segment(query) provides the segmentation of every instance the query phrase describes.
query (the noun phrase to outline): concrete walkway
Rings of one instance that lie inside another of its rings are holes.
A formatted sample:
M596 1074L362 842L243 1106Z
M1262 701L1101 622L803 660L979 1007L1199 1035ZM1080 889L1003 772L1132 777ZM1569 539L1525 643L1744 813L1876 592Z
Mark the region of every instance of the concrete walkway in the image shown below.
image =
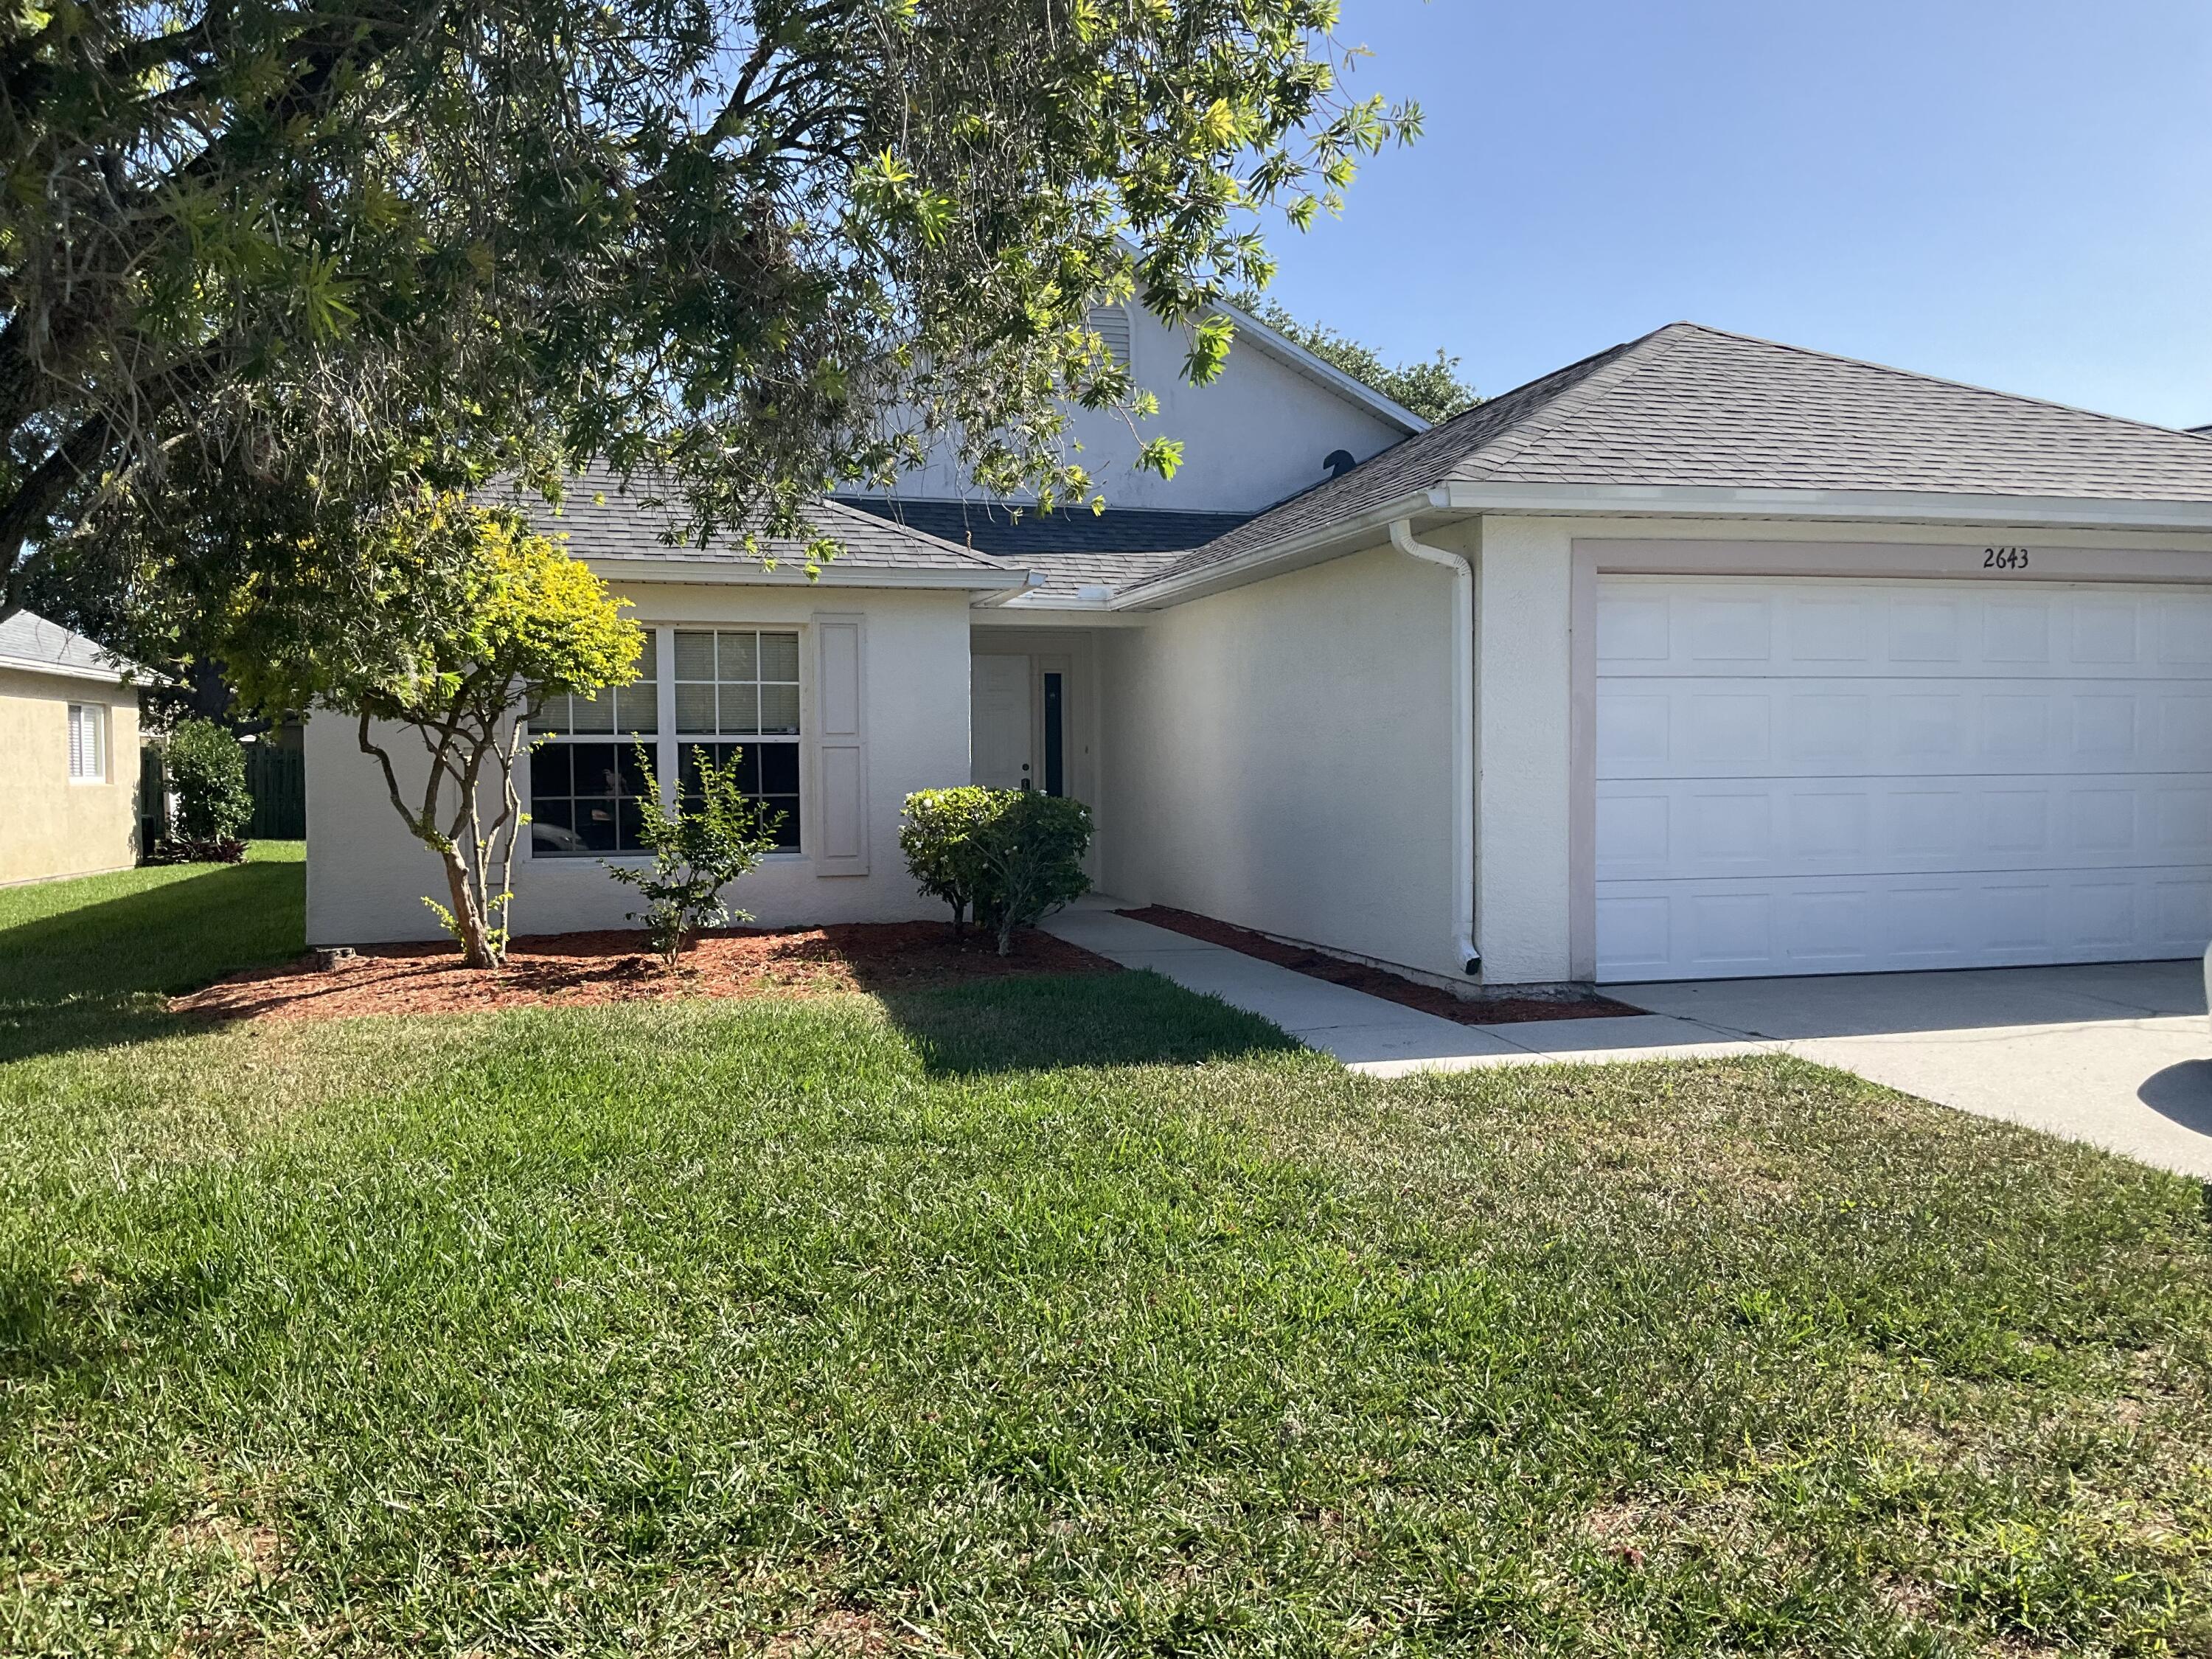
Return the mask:
M1113 901L1094 898L1047 921L1047 930L1129 968L1146 969L1267 1018L1303 1042L1369 1076L1546 1062L1574 1063L1781 1052L1844 1069L1929 1101L2091 1142L2179 1172L2212 1179L2212 1043L2198 964L2175 963L1607 987L1609 995L1650 1011L1636 1016L1479 1026L1461 1024L1115 914Z
M1182 986L1265 1018L1307 1046L1334 1055L1355 1072L1387 1078L1416 1071L1462 1069L1486 1065L1692 1056L1755 1051L1766 1046L1687 1016L1658 1014L1476 1026L1460 1024L1114 913L1113 902L1093 898L1047 920L1044 930L1128 968L1152 969Z

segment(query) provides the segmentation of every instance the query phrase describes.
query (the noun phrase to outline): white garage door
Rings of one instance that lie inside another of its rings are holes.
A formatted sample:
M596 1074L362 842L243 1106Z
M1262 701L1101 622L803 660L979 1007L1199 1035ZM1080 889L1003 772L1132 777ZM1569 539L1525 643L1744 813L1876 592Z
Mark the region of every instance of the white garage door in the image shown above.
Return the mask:
M1598 976L1607 981L1825 973L2178 957L2202 952L2212 931L2212 595L2201 589L2085 585L1613 577L1601 579L1597 635L1595 851Z

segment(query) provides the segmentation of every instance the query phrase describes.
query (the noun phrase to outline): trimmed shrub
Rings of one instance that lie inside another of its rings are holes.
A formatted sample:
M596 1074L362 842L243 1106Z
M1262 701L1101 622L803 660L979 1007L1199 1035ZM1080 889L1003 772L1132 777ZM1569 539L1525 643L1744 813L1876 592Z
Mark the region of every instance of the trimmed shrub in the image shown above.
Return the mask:
M918 793L908 797L900 840L909 869L923 892L941 898L951 907L957 932L969 915L995 933L999 954L1009 954L1013 934L1089 890L1090 882L1080 867L1093 834L1091 810L1080 801L1031 792L972 787Z
M173 815L167 841L176 854L171 861L234 861L243 854L239 837L252 817L252 804L243 746L228 729L211 720L194 719L181 723L170 736L164 752L164 764L173 803Z
M971 911L981 919L976 902L984 872L976 839L998 809L994 796L1003 793L978 785L917 792L907 797L899 842L909 871L923 893L945 902L951 909L955 934L963 933Z
M1091 883L1080 866L1093 836L1092 816L1087 805L1072 799L1026 791L994 792L1006 798L980 839L986 878L979 920L996 928L998 954L1007 956L1015 929L1030 926L1089 890Z

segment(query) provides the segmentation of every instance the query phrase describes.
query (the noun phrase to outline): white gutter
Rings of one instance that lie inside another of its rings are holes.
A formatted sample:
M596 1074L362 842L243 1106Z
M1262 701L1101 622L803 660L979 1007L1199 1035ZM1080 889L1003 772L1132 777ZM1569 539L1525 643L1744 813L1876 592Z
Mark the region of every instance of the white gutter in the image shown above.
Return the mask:
M957 590L979 593L1006 592L1008 582L1036 573L980 566L972 569L849 565L836 560L821 567L818 576L808 577L801 562L785 560L770 571L750 561L720 559L647 559L628 556L598 557L586 554L576 556L594 573L617 586L637 583L676 583L686 585L808 588L818 591L834 588Z
M1474 809L1475 661L1474 572L1462 555L1416 541L1409 517L1390 521L1388 531L1392 546L1403 554L1443 568L1453 574L1455 647L1452 654L1452 742L1451 786L1453 802L1454 885L1453 918L1456 927L1456 956L1467 975L1480 976L1482 959L1476 942L1475 886L1476 827Z
M46 675L123 686L140 686L167 684L164 677L131 663L111 669L85 665L59 663L44 659L0 654L0 670Z
M1030 592L1045 586L1048 579L1045 572L1027 570L1020 573L1022 580L1018 585L990 591L973 601L971 608L996 608L1004 606Z
M1152 577L1117 589L1110 604L1114 609L1150 609L1239 585L1255 573L1280 565L1291 568L1304 556L1324 557L1342 550L1412 513L1443 509L1447 506L1443 491L1424 489L1389 500L1341 520L1335 520L1235 556L1175 574Z
M1916 491L1661 485L1541 484L1453 482L1441 488L1437 505L1462 512L1538 515L1600 514L1626 516L1756 517L2073 529L2212 532L2212 501L1971 495Z

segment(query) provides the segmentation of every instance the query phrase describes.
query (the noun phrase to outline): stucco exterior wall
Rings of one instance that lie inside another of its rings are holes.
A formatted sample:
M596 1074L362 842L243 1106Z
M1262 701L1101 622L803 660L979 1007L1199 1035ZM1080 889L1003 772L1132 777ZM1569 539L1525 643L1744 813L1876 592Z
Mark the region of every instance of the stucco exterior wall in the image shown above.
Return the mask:
M139 749L136 690L116 684L36 672L0 670L0 757L4 756L10 787L0 793L0 884L128 868L137 857L137 807ZM70 777L68 706L73 702L106 705L108 747L102 781L75 781Z
M1103 757L1102 886L1117 898L1164 904L1434 974L1456 975L1451 881L1451 576L1383 547L1156 613L1141 629L1100 632Z
M1112 507L1214 511L1255 511L1324 481L1326 456L1343 448L1362 461L1407 435L1401 428L1248 342L1234 344L1222 374L1208 386L1193 386L1183 379L1186 337L1132 307L1131 368L1138 384L1158 398L1158 414L1133 425L1113 412L1069 409L1069 434L1083 447L1080 458ZM927 465L902 479L896 494L915 499L966 498L974 488L941 448ZM1135 469L1140 445L1159 436L1183 442L1184 461L1173 480Z
M1503 984L1561 981L1570 977L1571 775L1571 599L1573 520L1485 519L1480 526L1477 544L1477 943L1484 956L1486 981Z
M911 791L968 781L969 596L965 592L642 585L626 590L641 623L793 626L801 629L804 830L799 854L772 856L729 891L730 899L766 927L924 918L942 911L915 891L896 845L901 804ZM307 726L308 941L322 945L439 938L439 929L421 896L444 897L444 877L437 859L409 836L387 798L377 766L360 753L351 722L318 714ZM818 618L857 617L862 620L860 680L865 735L866 874L826 874L817 854L822 825L816 629ZM526 845L515 858L514 927L522 935L624 927L637 896L610 878L598 857L531 858ZM403 732L396 757L416 740Z

